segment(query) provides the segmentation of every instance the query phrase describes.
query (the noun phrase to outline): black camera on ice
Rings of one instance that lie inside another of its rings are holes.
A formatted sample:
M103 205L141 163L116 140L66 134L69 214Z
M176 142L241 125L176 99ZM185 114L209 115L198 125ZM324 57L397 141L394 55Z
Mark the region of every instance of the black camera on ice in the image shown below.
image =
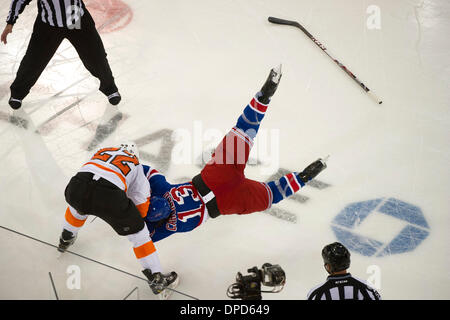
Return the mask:
M237 273L236 282L229 286L227 290L227 296L232 299L253 300L262 300L261 293L276 293L281 291L284 287L286 280L286 276L284 270L278 265L273 265L269 263L265 263L260 270L256 266L246 271L250 274L244 276L239 272ZM272 290L261 290L261 285L272 287Z

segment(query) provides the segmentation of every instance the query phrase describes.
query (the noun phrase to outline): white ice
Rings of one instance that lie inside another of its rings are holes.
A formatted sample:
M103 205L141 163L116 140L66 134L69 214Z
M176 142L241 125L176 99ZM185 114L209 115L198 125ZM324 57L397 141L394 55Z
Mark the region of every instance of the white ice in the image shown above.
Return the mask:
M200 168L193 163L164 162L171 157L167 144L171 130L182 129L192 133L192 160L202 153L193 144L208 145L212 142L193 133L201 125L202 133L215 129L224 133L234 124L242 109L261 86L271 67L283 63L283 77L260 129L270 135L271 129L279 135L279 167L298 172L318 158L329 154L328 168L316 178L330 187L322 189L306 187L297 193L309 199L305 202L285 201L275 206L292 213L296 221L286 221L265 213L220 217L189 233L176 235L156 243L164 269L177 271L182 281L172 299L226 299L226 288L234 282L236 273L267 262L279 264L286 272L287 284L281 293L263 295L263 299L305 299L308 290L326 279L320 253L324 245L337 240L330 226L334 218L347 204L378 198L396 198L421 208L429 226L429 236L411 252L370 258L353 251L350 272L361 279L369 280L373 264L381 273L380 292L383 299L450 299L449 187L450 129L450 3L445 0L314 1L310 0L161 1L125 0L133 14L131 22L123 29L101 35L123 99L118 108L110 106L97 88L99 82L86 71L71 44L65 40L18 112L13 113L8 105L9 88L26 49L37 10L33 0L20 17L6 45L0 44L0 299L56 299L50 280L51 273L59 299L124 299L155 299L145 282L127 239L119 236L103 221L89 219L71 250L78 255L67 253L60 257L55 248L36 240L57 245L66 206L63 191L70 178L90 156L89 146L101 129L114 127L110 119L122 114L116 130L101 143L114 144L122 140L138 140L147 156L143 161L162 169L169 181L181 181L197 174ZM384 101L378 106L305 35L296 28L269 24L268 15L299 21L344 64ZM361 224L358 231L382 242L401 228L395 218L370 216L373 224ZM373 12L367 10L373 4L380 9L380 29L368 29L367 22ZM249 167L245 174L252 179L265 180L271 175L261 171L262 165ZM70 266L77 266L81 272L81 287L70 289L72 270ZM149 134L161 131L168 138L143 145ZM0 17L6 17L11 1L1 0ZM10 119L11 115L28 122L25 129Z

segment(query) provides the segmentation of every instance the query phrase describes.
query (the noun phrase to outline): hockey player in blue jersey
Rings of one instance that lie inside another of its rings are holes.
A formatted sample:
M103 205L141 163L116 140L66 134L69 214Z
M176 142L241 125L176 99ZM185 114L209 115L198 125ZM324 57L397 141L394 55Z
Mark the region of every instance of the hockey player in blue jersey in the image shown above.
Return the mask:
M205 223L207 219L230 214L247 214L265 210L296 192L327 167L322 159L316 160L300 173L294 172L288 174L275 181L266 183L252 180L245 177L244 171L253 142L270 101L278 86L281 76L281 66L271 70L269 76L261 89L244 109L237 122L215 150L210 161L206 164L201 173L194 177L191 181L179 184L170 184L162 174L152 167L143 165L144 172L149 182L151 190L150 206L145 221L153 241L158 241L178 232L188 232Z
M167 182L165 177L156 170L143 164L144 172L149 180L152 194L150 199L151 205L147 214L152 216L145 219L146 225L150 232L150 236L154 242L158 241L171 235L178 232L187 232L192 230L202 224L207 220L208 216L206 208L198 192L192 184L192 182L188 182L179 184L171 184Z

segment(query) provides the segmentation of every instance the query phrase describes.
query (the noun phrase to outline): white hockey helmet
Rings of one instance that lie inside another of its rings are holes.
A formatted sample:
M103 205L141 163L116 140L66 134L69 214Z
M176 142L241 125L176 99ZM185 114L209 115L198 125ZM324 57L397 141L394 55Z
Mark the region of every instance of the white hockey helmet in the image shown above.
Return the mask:
M120 144L120 148L134 155L139 158L139 151L137 146L135 142L129 141L125 142L123 142Z

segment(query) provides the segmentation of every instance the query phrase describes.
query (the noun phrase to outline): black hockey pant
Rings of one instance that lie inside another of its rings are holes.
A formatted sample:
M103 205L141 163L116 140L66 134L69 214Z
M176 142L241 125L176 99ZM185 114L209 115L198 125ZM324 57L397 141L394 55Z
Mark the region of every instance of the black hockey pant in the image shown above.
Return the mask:
M102 178L93 181L94 174L86 172L78 172L70 181L65 190L65 196L67 203L73 207L81 215L93 215L100 218L109 224L119 235L123 236L133 234L139 232L145 227L145 223L140 213L132 201L127 196L125 192L112 183Z

